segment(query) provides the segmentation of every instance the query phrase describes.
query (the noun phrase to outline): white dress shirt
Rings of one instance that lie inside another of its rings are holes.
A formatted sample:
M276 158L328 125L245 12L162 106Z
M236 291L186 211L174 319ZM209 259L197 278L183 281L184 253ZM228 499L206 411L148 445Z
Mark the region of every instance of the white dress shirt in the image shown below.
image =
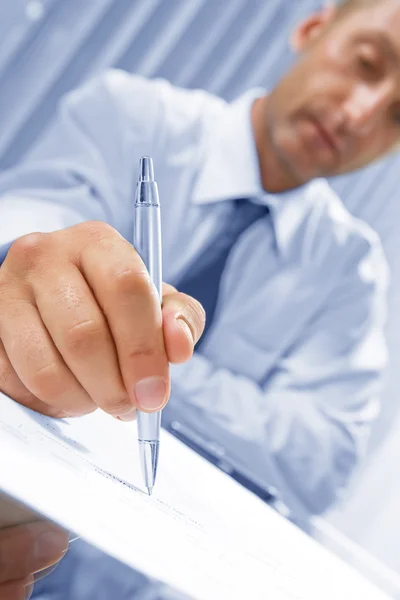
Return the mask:
M162 206L163 280L175 284L223 227L233 209L230 200L244 196L269 206L270 215L254 224L237 240L224 271L214 321L201 350L186 364L172 367L172 397L167 411L175 412L198 435L217 441L235 464L265 485L276 487L283 502L298 515L305 516L325 510L341 494L365 448L370 429L378 411L381 374L387 358L382 330L385 316L387 267L377 235L365 224L350 215L325 180L317 180L291 192L271 196L262 189L250 118L251 103L265 91L254 89L231 104L205 92L177 89L164 80L150 80L111 70L63 99L53 125L22 166L3 174L0 180L0 240L4 253L14 238L28 232L57 230L86 220L106 220L132 242L133 200L140 156L147 154L153 157Z

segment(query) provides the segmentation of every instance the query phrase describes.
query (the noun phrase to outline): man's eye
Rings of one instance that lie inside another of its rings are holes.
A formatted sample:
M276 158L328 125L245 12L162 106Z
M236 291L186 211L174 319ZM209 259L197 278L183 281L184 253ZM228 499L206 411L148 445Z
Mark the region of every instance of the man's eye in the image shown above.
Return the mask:
M378 67L376 63L372 59L368 57L360 56L358 60L359 60L359 64L362 69L369 74L376 74Z

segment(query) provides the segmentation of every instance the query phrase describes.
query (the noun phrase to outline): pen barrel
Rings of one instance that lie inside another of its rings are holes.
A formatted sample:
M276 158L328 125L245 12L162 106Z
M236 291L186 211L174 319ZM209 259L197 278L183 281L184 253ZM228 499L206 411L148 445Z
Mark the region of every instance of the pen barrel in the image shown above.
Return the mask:
M162 279L161 256L161 234L160 211L159 205L144 205L142 204L135 207L134 241L135 248L141 257L149 273L150 277L156 288L161 304L162 298ZM137 413L137 421L139 441L150 441L159 440L161 420L161 411L154 413L145 413L139 410Z
M161 219L157 185L154 181L140 181L137 186L135 203L134 226L134 247L142 259L149 273L151 279L157 291L161 305L162 299L162 263L161 240ZM160 438L161 411L154 413L148 413L137 411L137 421L139 442L150 442L154 444ZM157 462L158 452L158 441L157 443L157 452L153 452L155 446L143 446L142 467L144 471L146 485L149 485L149 462L147 454L151 451L152 458ZM155 477L156 463L153 470L153 475Z
M140 204L135 206L134 235L134 245L136 250L142 259L156 288L161 304L162 298L162 267L161 244L161 233L160 210L159 205L148 205Z
M161 417L162 411L158 411L154 413L145 413L141 411L137 411L137 416L138 438L139 442L154 442L155 440L159 440L160 434L161 421Z

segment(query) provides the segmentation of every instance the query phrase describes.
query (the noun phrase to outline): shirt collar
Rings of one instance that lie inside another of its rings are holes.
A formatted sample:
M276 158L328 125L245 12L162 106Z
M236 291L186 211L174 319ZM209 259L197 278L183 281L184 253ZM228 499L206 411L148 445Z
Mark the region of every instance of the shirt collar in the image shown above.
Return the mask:
M196 180L193 192L193 203L204 204L245 197L269 206L277 250L283 255L287 253L293 235L304 216L305 189L311 184L279 194L270 194L263 190L251 120L251 109L255 100L267 92L262 88L256 88L247 92L232 103L226 105L224 110L217 113L206 125L206 138L203 165Z
M206 124L204 158L203 166L197 179L193 197L195 203L211 203L222 200L229 200L242 197L259 198L264 195L261 182L256 149L251 122L251 109L255 99L266 92L261 89L254 89L244 94L237 100L231 104L227 104L222 111L218 111Z

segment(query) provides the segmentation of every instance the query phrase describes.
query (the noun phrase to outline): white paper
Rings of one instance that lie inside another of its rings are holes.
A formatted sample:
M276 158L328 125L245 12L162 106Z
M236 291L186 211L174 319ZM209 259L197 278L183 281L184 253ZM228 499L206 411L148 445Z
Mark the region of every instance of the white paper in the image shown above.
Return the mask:
M83 418L59 420L44 417L17 404L0 394L0 489L64 526L119 560L199 600L271 599L276 600L384 600L385 596L342 562L277 514L261 501L165 432L162 432L159 471L152 498L144 491L138 457L136 424L119 422L99 411Z

